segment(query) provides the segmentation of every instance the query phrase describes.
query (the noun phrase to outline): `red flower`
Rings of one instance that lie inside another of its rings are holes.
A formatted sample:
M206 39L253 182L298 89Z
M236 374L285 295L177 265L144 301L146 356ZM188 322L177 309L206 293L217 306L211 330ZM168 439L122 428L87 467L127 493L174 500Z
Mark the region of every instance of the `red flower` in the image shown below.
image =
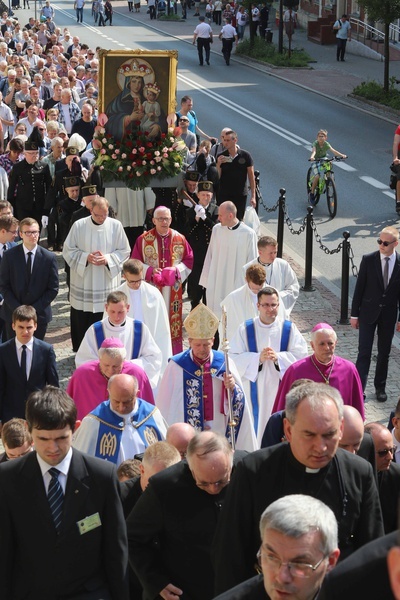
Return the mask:
M127 141L126 143L126 147L130 149L131 148L133 147L133 142L131 141Z
M152 148L153 146L154 145L150 142L147 142L146 146L149 148Z
M176 137L180 136L182 132L181 128L179 127L175 127L173 131L173 135Z
M165 133L161 133L161 138L164 139L165 139L166 135Z

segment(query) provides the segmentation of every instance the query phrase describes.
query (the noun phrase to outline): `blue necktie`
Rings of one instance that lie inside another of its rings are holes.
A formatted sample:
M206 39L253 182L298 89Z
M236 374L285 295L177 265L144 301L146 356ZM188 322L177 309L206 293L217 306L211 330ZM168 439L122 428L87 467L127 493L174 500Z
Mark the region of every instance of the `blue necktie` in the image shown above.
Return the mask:
M60 471L54 467L49 469L48 473L51 475L51 479L48 490L48 499L53 519L57 531L58 533L61 525L62 515L64 496L62 488L58 478Z

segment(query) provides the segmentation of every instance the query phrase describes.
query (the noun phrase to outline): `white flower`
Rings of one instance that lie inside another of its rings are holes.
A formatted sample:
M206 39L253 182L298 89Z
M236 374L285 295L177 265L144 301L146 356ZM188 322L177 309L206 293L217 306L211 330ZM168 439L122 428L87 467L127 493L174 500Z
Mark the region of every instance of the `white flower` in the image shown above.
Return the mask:
M156 174L156 169L150 169L150 173L153 175Z
M129 165L126 167L127 171L131 171L132 167Z

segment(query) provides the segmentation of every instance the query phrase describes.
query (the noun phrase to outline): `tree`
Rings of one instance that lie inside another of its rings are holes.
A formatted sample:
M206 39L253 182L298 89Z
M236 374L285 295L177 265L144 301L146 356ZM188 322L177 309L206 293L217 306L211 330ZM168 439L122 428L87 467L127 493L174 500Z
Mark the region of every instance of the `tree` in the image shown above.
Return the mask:
M369 19L383 23L385 36L384 45L384 88L385 92L389 92L389 27L391 23L400 18L400 0L358 0L358 4L365 9Z

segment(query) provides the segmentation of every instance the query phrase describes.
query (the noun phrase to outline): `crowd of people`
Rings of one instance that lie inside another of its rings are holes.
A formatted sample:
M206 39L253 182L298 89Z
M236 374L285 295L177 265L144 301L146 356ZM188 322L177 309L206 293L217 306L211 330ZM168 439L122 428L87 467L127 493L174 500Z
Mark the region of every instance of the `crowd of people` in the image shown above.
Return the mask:
M400 402L386 427L374 422L365 425L364 400L375 332L379 340L374 380L377 401L386 402L386 379L392 338L398 324L400 289L399 231L387 226L380 232L377 251L363 257L351 311L351 325L359 331L359 354L356 364L336 354L337 335L330 323L316 323L311 332L311 355L303 333L290 317L299 295L299 282L289 262L277 256L277 240L259 235L245 221L257 204L253 157L240 146L237 132L225 126L217 139L200 129L192 98L183 96L175 120L187 148L184 170L177 186L140 189L104 187L91 144L96 124L98 85L98 51L56 26L49 1L43 24L32 19L21 31L16 21L3 14L0 59L1 178L4 196L0 201L0 421L4 452L0 459L0 596L6 599L77 600L178 599L252 599L357 597L349 582L367 598L400 598L396 584L399 565L396 537L400 468L393 459L400 444ZM60 390L55 350L44 340L59 287L59 260L62 251L69 294L71 339L76 365L66 391ZM184 319L183 302L186 293L192 305ZM393 593L385 561L388 552ZM77 21L84 6L76 1Z

